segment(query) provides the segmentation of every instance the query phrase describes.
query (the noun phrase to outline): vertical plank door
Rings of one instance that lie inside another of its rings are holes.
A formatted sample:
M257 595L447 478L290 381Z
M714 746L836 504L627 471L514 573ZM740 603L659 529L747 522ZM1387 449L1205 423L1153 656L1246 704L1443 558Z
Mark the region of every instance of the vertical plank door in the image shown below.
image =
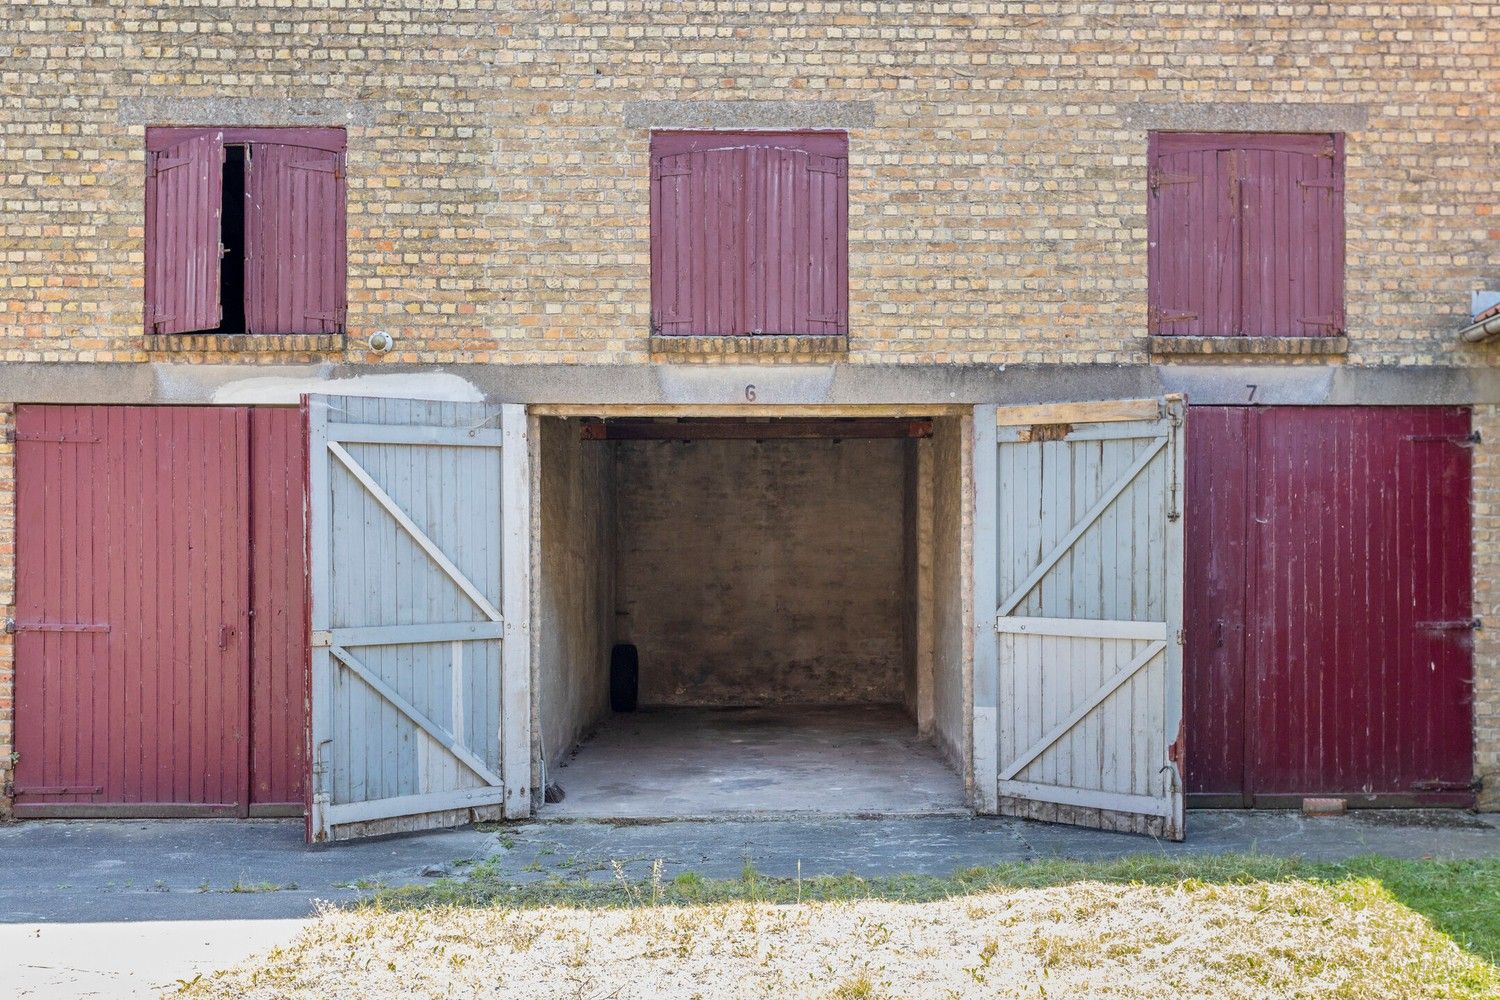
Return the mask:
M17 411L16 771L15 808L19 816L78 816L242 814L248 804L249 672L247 517L248 413L242 408L27 405Z
M311 777L310 841L325 841L466 823L479 818L529 816L530 734L528 583L530 519L524 407L314 395L304 400L309 440L309 514L312 582Z
M975 654L975 730L976 783L980 761L994 760L994 810L1004 814L1181 839L1183 835L1182 719L1182 435L1186 409L1180 396L1157 400L1030 408L1022 419L988 407L976 410L976 608L993 608L993 647Z

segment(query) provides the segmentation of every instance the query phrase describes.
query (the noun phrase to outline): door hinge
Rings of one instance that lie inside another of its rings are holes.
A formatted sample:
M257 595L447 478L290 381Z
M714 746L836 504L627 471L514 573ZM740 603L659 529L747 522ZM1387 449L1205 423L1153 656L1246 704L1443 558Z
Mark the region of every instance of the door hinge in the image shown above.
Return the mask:
M1197 319L1198 315L1194 313L1180 312L1174 313L1156 306L1150 306L1148 310L1148 330L1155 331L1160 329L1165 325Z
M1462 792L1479 793L1482 789L1482 780L1477 777L1469 781L1450 781L1435 779L1414 781L1410 786L1413 791L1434 792Z
M1192 174L1167 172L1159 167L1152 167L1148 172L1148 183L1153 194L1162 187L1172 185L1198 182L1201 178Z
M1482 629L1482 620L1478 617L1473 617L1466 619L1445 620L1418 622L1415 627L1420 630L1433 631L1476 631Z
M1477 429L1467 434L1461 435L1409 435L1405 437L1406 441L1425 443L1446 443L1465 448L1472 448L1483 443L1480 433Z

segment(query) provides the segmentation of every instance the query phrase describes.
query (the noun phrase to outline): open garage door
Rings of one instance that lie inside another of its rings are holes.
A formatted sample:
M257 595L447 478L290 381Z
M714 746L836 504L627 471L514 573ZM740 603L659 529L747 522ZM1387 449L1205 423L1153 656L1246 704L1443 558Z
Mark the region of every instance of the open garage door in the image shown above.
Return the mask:
M322 841L462 824L477 819L529 815L530 745L528 582L530 520L524 407L314 395L303 399L309 434L309 512L312 585L311 767L308 840Z
M1186 407L1181 398L980 410L976 411L976 573L975 756L981 808L1010 815L1181 839L1183 832L1182 719L1182 438Z

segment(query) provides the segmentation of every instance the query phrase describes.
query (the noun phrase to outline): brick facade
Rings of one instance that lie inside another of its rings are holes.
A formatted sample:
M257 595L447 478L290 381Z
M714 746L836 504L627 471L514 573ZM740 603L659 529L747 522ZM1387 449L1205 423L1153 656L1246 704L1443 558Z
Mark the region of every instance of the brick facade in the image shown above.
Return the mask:
M140 330L145 125L346 122L349 127L349 327L353 344L382 328L397 337L387 362L635 362L648 360L648 123L672 120L653 101L786 102L756 110L759 124L855 123L850 130L851 362L1145 362L1145 147L1147 126L1348 130L1348 362L1490 364L1494 349L1460 348L1452 336L1472 288L1495 278L1495 62L1485 29L1500 10L1495 4L1180 4L1158 15L1137 4L696 2L496 3L458 0L365 7L333 0L278 2L253 7L52 3L7 15L16 39L3 68L6 143L0 150L0 224L10 302L0 323L0 359L141 361L150 357ZM255 363L264 353L187 351L171 360ZM707 124L742 125L729 102ZM345 355L291 352L280 361Z
M1152 128L1342 131L1347 135L1347 354L1256 355L1255 365L1495 367L1500 345L1460 345L1470 290L1500 285L1495 24L1500 4L900 3L452 0L364 5L338 0L266 0L254 5L54 3L10 8L0 78L0 361L255 365L275 362L644 364L747 363L740 352L651 354L649 332L649 126L848 127L850 134L850 364L1149 364L1145 275L1146 133ZM151 342L142 333L144 136L147 124L348 126L349 341L240 339L215 352L194 336ZM1489 444L1475 453L1476 612L1500 627L1500 408L1475 411ZM1479 770L1492 779L1486 802L1500 808L1500 649L1492 626L1476 648ZM10 445L0 445L0 603L11 608L14 546ZM11 653L8 637L0 640L0 770L10 762ZM754 363L829 361L826 352L789 343L787 352L756 352ZM1201 357L1172 356L1174 364L1219 367L1247 361L1210 344ZM378 357L361 346L376 329L395 336L395 350Z

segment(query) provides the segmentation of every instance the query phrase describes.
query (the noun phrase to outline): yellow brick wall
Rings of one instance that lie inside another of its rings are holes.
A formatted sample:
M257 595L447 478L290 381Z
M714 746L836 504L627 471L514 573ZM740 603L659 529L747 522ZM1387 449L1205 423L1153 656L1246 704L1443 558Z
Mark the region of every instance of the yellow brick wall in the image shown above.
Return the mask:
M372 6L339 0L264 0L256 4L54 2L0 14L13 42L0 69L0 255L0 360L149 360L141 334L143 123L123 111L132 99L359 101L349 138L350 330L360 341L379 328L398 338L388 361L642 362L648 360L648 130L626 125L626 102L667 100L870 101L874 124L851 130L851 361L1140 362L1145 331L1145 134L1134 109L1232 102L1267 108L1361 105L1369 121L1348 135L1348 322L1353 363L1494 364L1497 350L1456 344L1470 289L1500 282L1496 218L1496 20L1500 4L902 3L425 0ZM271 354L173 353L173 360L257 363Z

